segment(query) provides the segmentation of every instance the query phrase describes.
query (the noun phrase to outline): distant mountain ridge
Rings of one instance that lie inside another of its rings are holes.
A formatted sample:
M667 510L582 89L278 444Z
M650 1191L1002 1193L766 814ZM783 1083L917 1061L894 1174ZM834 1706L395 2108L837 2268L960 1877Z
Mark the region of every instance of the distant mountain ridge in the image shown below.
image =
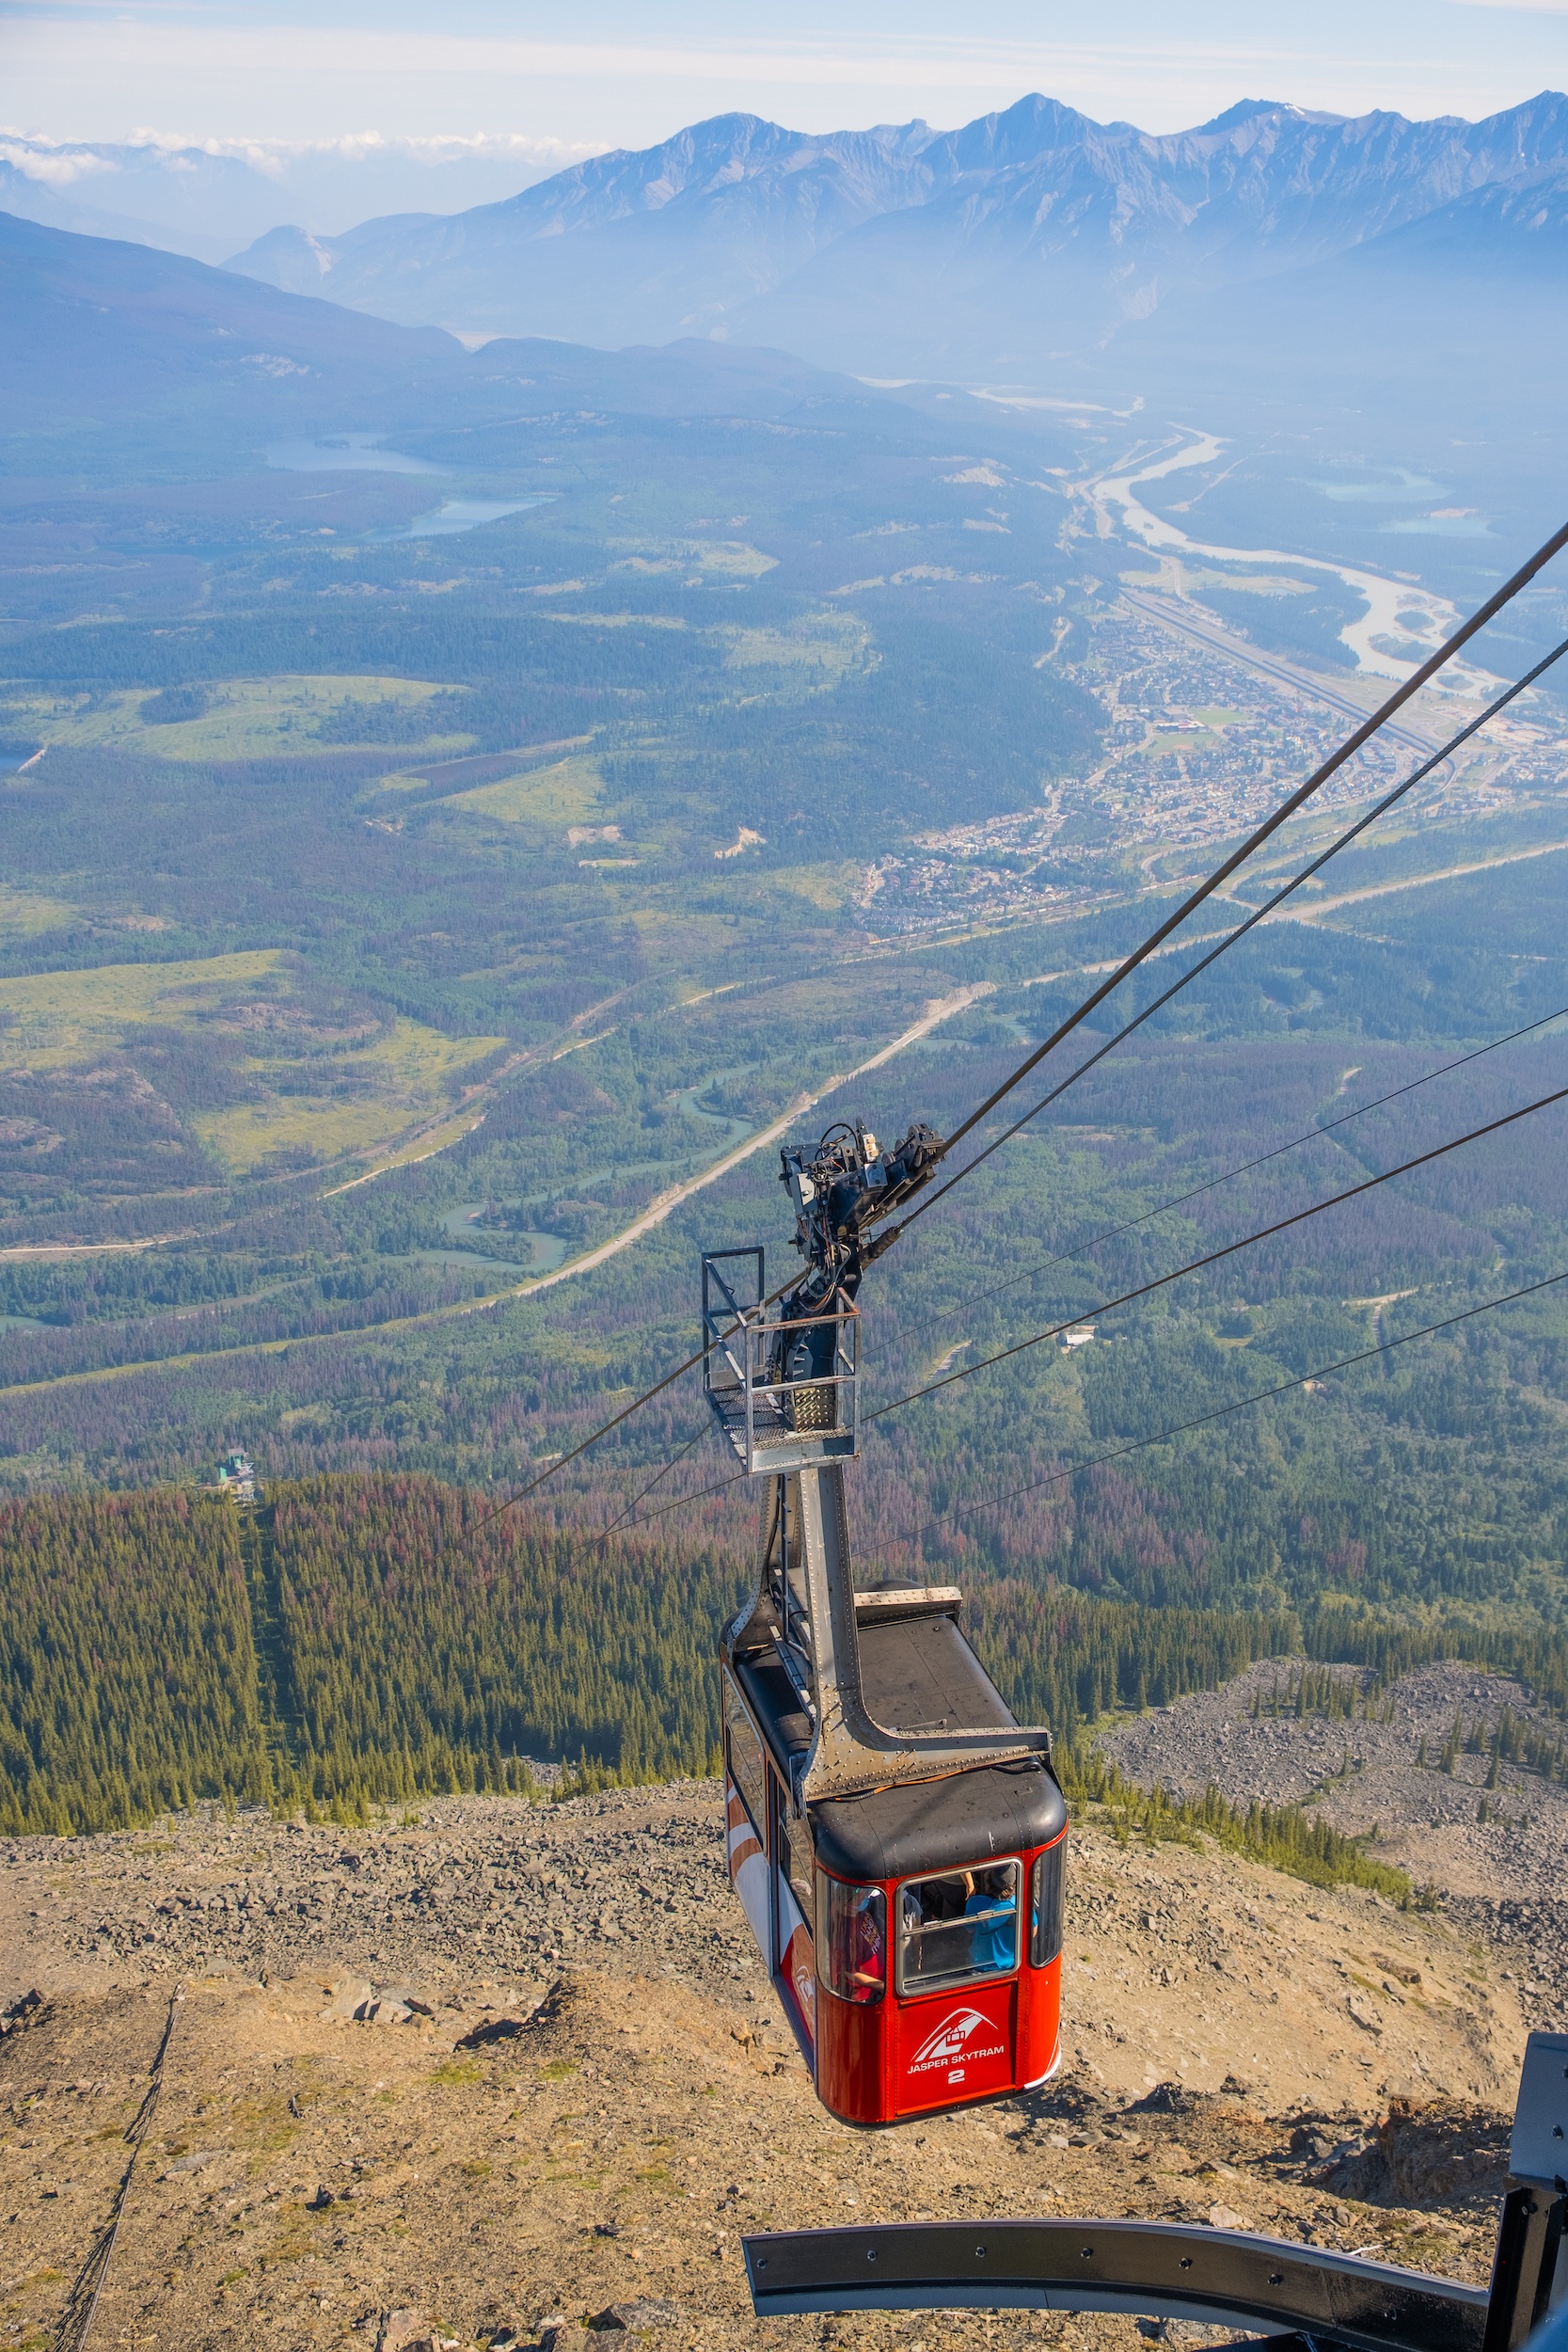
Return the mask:
M216 264L281 222L294 221L318 230L418 203L440 214L496 199L542 176L531 151L553 143L505 139L407 139L369 135L335 140L176 143L146 133L122 141L60 140L0 130L0 211L47 227L142 244Z
M339 238L276 229L229 265L286 290L466 335L539 335L616 345L705 333L782 345L825 364L870 369L897 363L951 372L958 351L982 369L1015 358L1099 349L1125 327L1184 299L1319 265L1432 222L1443 265L1462 262L1467 235L1489 251L1532 235L1525 195L1568 167L1568 97L1549 91L1475 124L1451 116L1419 122L1388 112L1347 119L1248 100L1192 131L1154 137L1127 123L1103 124L1038 94L948 133L920 122L812 136L740 113L697 123L646 151L616 151L571 167L507 200L447 217L404 215L370 220Z
M657 351L609 352L553 341L498 344L474 357L440 330L410 327L270 286L135 242L87 237L0 213L0 310L9 331L0 342L0 452L12 472L62 469L138 480L168 466L259 465L272 440L373 429L388 435L593 408L641 416L786 420L863 431L884 419L905 435L923 429L883 392L825 373L787 355L694 338Z
M465 355L451 338L286 294L190 259L131 242L87 237L0 213L0 307L8 329L0 348L0 409L7 434L36 447L36 465L59 437L134 431L139 419L185 420L187 457L203 430L252 431L260 437L336 424L362 400L392 416L436 409L465 378Z

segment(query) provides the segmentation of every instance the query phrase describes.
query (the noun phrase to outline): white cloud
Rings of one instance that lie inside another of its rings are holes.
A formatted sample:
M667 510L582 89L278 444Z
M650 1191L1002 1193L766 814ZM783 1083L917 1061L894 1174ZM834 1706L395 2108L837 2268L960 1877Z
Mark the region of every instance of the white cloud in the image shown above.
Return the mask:
M438 165L468 160L515 162L533 167L558 169L601 150L590 144L512 133L404 135L369 130L314 138L212 137L139 126L129 133L124 144L170 153L196 151L211 155L238 158L261 169L276 169L295 159L326 158L349 162L398 159Z
M22 135L0 135L0 161L8 162L28 178L55 187L68 186L87 176L113 172L119 167L113 160L89 151L54 151L54 143L25 144Z
M369 130L314 138L219 137L137 125L114 144L145 151L175 167L193 152L235 159L275 176L293 161L321 158L353 163L393 159L435 166L465 161L515 162L531 168L556 170L603 150L600 145L512 133L404 135ZM119 165L92 147L8 125L0 127L0 156L34 178L62 186L86 174L116 171Z

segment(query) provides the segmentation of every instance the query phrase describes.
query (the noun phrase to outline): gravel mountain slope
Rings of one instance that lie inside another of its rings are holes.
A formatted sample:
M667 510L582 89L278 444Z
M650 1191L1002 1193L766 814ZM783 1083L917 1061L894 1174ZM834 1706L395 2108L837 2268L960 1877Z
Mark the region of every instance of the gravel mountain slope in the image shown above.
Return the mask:
M1562 1743L1561 1721L1535 1705L1519 1683L1456 1661L1421 1667L1402 1677L1368 1708L1368 1677L1354 1667L1330 1670L1341 1693L1365 1710L1349 1719L1296 1709L1300 1661L1261 1661L1216 1692L1194 1694L1106 1733L1100 1745L1131 1779L1181 1795L1199 1795L1212 1781L1235 1803L1310 1804L1345 1835L1374 1837L1377 1856L1442 1891L1448 1914L1507 1948L1530 2024L1557 2026L1568 2010L1568 1903L1561 1861L1568 1847L1568 1787L1500 1751L1534 1737L1548 1758Z
M1062 2074L1039 2095L873 2137L838 2127L817 2107L722 1877L716 1788L693 1784L540 1806L457 1798L424 1806L419 1826L288 1828L259 1818L182 1820L156 1835L17 1842L0 1851L0 1989L11 2021L0 2045L0 2343L49 2327L104 2217L171 2000L175 2021L161 2104L130 2194L103 2319L104 2337L182 2347L534 2341L548 2319L647 2326L660 2344L957 2344L974 2332L963 2315L752 2323L737 2263L736 2234L752 2226L974 2213L1143 2214L1254 2227L1483 2278L1525 2017L1485 1939L1351 1890L1328 1896L1231 1858L1075 1832ZM1133 2323L1004 2314L988 2332L999 2343L1133 2347Z

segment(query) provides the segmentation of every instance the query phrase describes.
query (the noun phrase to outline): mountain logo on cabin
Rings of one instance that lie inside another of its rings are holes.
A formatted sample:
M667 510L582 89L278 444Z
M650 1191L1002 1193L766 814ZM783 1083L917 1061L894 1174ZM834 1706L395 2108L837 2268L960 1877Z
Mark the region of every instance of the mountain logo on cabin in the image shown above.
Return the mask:
M978 2058L995 2054L1003 2045L997 2044L996 2049L972 2050L968 2047L972 2036L980 2028L995 2029L990 2021L972 2006L954 2010L917 2051L909 2067L911 2073L943 2064L958 2057Z

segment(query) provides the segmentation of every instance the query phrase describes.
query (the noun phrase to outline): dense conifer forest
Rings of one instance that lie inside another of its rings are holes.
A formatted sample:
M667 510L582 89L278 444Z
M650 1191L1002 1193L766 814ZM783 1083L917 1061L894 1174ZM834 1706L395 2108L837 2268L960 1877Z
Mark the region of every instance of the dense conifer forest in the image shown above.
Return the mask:
M637 1538L595 1542L522 1511L495 1518L490 1498L422 1476L348 1476L287 1483L254 1513L190 1489L35 1498L0 1510L0 1833L70 1835L130 1827L204 1799L350 1820L433 1794L483 1790L542 1799L539 1765L565 1765L554 1792L717 1770L716 1635L745 1587L745 1565L723 1548ZM1364 1609L1324 1606L1310 1616L1102 1601L1037 1574L987 1579L973 1590L967 1622L977 1647L1021 1717L1052 1724L1069 1793L1103 1807L1127 1835L1217 1837L1317 1880L1351 1878L1408 1896L1407 1883L1311 1816L1291 1808L1234 1811L1214 1793L1182 1804L1130 1788L1093 1753L1091 1728L1116 1710L1163 1705L1271 1656L1356 1662L1369 1669L1358 1704L1375 1709L1386 1679L1429 1658L1469 1654L1513 1674L1555 1707L1568 1706L1568 1645L1552 1635L1401 1626ZM1284 1706L1348 1706L1341 1686L1303 1664L1284 1677ZM1528 1759L1554 1778L1568 1776L1562 1742Z

